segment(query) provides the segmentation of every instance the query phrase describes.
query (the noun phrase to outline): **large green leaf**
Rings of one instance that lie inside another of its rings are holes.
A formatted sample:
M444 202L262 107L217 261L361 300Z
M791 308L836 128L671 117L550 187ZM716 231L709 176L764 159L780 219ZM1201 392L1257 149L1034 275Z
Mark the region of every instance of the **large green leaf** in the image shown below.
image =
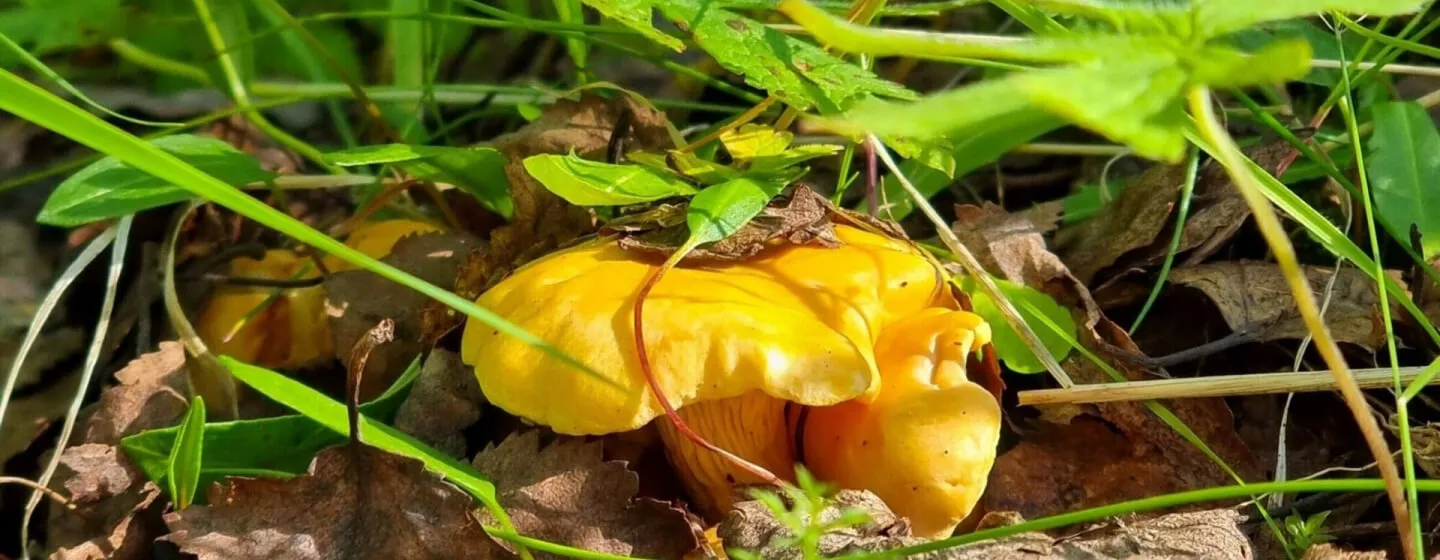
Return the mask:
M1387 222L1405 231L1390 232L1402 243L1409 243L1412 229L1420 235L1421 251L1427 260L1440 256L1440 133L1423 107L1412 101L1380 103L1372 109L1375 129L1369 143L1370 154L1367 163L1367 175L1371 183L1376 211L1386 218Z
M605 15L640 33L646 37L676 52L682 52L685 48L684 43L678 39L655 28L652 22L652 8L653 2L649 0L584 0L585 3Z
M418 179L455 185L473 196L486 207L507 218L513 215L513 203L509 195L509 184L505 169L507 158L496 149L487 147L451 147L404 144L390 144L355 148L326 154L326 161L341 166L351 166L381 164L393 164Z
M188 199L192 195L186 189L129 166L112 157L106 157L82 169L60 184L47 201L36 219L39 223L68 227L138 212ZM151 140L151 144L227 184L238 185L272 179L275 175L263 169L255 159L218 139L193 135L177 134Z
M1313 16L1333 11L1351 14L1365 14L1379 16L1399 15L1415 12L1424 4L1425 0L1269 0L1265 1L1243 0L1206 0L1195 2L1194 15L1201 37L1210 38L1236 31L1261 23Z
M1048 296L1030 287L996 278L994 281L1002 294L1015 306L1021 317L1028 325L1038 325L1037 316L1043 316L1049 322L1064 330L1064 335L1048 328L1034 329L1041 342L1058 359L1062 359L1072 349L1068 341L1075 336L1076 325L1069 311ZM977 288L972 280L967 278L964 283L972 301L974 312L984 318L991 327L994 347L999 359L1010 369L1019 373L1031 374L1045 372L1046 368L1015 330L1011 327L995 303L984 291Z
M523 165L530 174L550 191L571 203L582 206L611 206L635 204L696 193L694 188L672 175L660 173L647 166L627 164L611 164L586 160L573 154L563 156L551 154L531 156L524 160Z
M1204 47L1198 53L1187 58L1191 64L1191 81L1215 88L1235 88L1271 84L1279 84L1306 76L1310 70L1311 51L1310 44L1303 40L1293 39L1273 42L1249 54L1229 47L1214 45Z
M668 18L692 34L696 42L727 70L743 75L748 83L799 109L817 108L822 113L835 113L856 100L874 95L911 99L914 93L854 64L827 53L815 45L728 10L715 7L707 0L657 0L654 5Z
M287 477L305 473L315 453L326 447L343 443L345 437L300 414L256 419L205 424L201 445L205 451L201 458L198 481L201 486L220 481L229 476ZM165 487L169 485L168 460L181 428L172 427L147 431L124 438L120 446L148 478ZM383 422L390 422L407 396L420 368L417 360L388 390L374 401L361 405L361 410L368 416Z
M1131 53L1128 57L1102 63L1052 70L1037 71L1016 75L1018 86L1033 103L1051 113L1129 146L1139 155L1168 162L1179 162L1183 157L1186 143L1181 128L1187 120L1180 97L1190 78L1175 59L1163 53Z

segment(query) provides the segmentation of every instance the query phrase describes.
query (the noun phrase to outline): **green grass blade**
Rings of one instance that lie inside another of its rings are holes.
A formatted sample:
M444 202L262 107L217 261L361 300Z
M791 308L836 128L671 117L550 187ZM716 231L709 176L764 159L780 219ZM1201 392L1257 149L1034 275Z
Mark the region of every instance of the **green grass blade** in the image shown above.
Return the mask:
M183 123L150 121L127 116L112 110L95 101L7 36L0 32L0 46L6 47L32 69L51 80L68 93L99 111L111 116L137 125L166 128L181 126Z
M425 88L425 71L426 31L429 21L420 19L397 19L387 21L387 40L390 57L390 70L392 84L399 87ZM405 141L417 141L427 135L421 120L420 103L399 103L387 107L391 120L400 131ZM390 0L390 10L399 13L428 14L429 0Z
M1173 265L1184 231L1195 184L1198 175L1199 161L1198 151L1192 147L1186 165L1186 173L1176 214L1176 225L1165 257L1163 261L1155 284L1127 333L1132 335L1136 332L1157 299L1165 285L1170 271Z
M167 481L170 494L176 510L184 509L193 503L200 479L203 449L203 437L205 429L205 407L203 397L196 395L191 402L189 409L179 429L175 444L172 448L167 463Z
M532 345L619 390L619 385L603 374L496 314L457 295L353 249L246 194L217 180L172 156L7 71L0 69L0 109L110 155L132 166L187 189L200 196L352 264L420 292L505 334Z

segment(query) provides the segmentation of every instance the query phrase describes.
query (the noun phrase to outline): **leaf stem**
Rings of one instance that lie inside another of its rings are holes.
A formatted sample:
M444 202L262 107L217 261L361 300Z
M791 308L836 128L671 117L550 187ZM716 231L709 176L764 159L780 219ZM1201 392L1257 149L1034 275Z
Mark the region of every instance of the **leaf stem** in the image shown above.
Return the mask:
M1398 470L1389 451L1384 435L1319 312L1313 293L1285 231L1269 202L1262 193L1262 187L1247 166L1246 158L1216 117L1212 107L1210 91L1203 87L1196 87L1188 94L1190 109L1195 118L1200 134L1216 151L1212 154L1226 168L1237 188L1250 207L1259 229L1269 245L1289 285L1300 312L1313 338L1316 348L1336 378L1336 383L1377 463L1401 537L1407 558L1416 558L1408 522L1408 509Z

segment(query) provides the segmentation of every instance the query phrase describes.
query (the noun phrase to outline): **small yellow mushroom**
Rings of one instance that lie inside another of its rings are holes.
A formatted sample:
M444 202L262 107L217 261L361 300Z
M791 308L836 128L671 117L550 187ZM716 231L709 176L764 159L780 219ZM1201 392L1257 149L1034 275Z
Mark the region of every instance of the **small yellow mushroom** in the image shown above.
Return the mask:
M331 336L325 312L325 293L322 285L283 289L266 287L229 285L218 287L206 304L195 324L197 333L214 353L230 356L245 362L272 368L293 368L306 365L333 354ZM298 280L319 278L320 272L311 260L288 250L271 249L260 260L244 257L233 260L229 267L229 276L270 280ZM405 236L439 231L438 227L422 222L406 220L388 220L363 224L347 238L346 245L375 258L385 257L399 240ZM350 263L327 255L322 261L331 273L353 269Z
M936 266L907 243L847 226L837 226L838 248L778 245L744 261L718 264L686 264L666 272L646 300L646 346L659 387L687 424L706 440L787 480L798 461L839 487L870 489L910 520L923 536L943 536L971 511L981 494L996 452L1001 414L993 396L966 377L966 362L991 339L989 327L978 316L958 310ZM661 259L621 249L612 241L597 240L531 262L481 296L477 302L606 375L615 386L585 374L538 349L473 320L466 325L461 356L473 366L487 399L503 409L564 434L591 435L634 430L664 414L661 406L648 389L637 360L632 312L637 290ZM664 419L657 423L670 458L698 509L715 519L729 509L734 485L758 482L757 477L686 439Z

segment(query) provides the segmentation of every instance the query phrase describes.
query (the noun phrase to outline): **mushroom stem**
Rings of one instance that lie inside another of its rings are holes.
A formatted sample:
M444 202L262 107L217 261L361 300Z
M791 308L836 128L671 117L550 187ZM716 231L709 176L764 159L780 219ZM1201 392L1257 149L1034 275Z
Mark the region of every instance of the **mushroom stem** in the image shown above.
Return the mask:
M653 373L647 353L644 331L643 308L648 295L666 271L674 267L688 251L682 249L677 251L658 268L654 269L642 284L635 300L633 317L634 323L635 341L639 365L649 389L661 406L667 418L678 432L698 446L720 456L769 484L779 486L783 484L780 478L766 469L713 444L693 431L669 402Z

